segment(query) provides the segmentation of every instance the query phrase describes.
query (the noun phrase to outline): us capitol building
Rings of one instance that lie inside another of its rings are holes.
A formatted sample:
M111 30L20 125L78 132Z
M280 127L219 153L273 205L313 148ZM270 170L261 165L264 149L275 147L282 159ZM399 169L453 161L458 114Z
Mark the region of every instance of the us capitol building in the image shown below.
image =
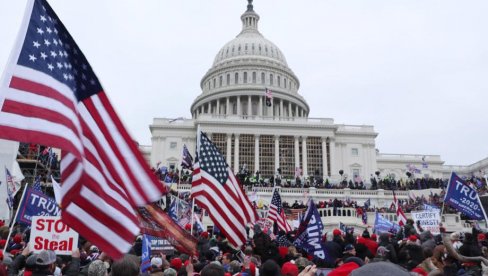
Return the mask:
M372 125L353 125L335 124L332 118L308 118L310 110L306 100L299 93L300 81L288 65L285 56L279 48L260 33L258 27L260 17L253 8L250 0L246 11L241 15L242 29L238 36L226 44L217 52L213 63L200 82L202 93L190 104L191 119L154 118L150 128L152 135L152 146L144 148L145 154L151 166L155 166L159 162L165 166L178 168L181 162L182 148L185 143L193 156L196 142L197 127L207 134L220 150L229 165L237 173L244 165L251 174L259 170L261 178L268 178L276 174L279 167L283 177L294 178L296 170L305 176L317 175L332 182L336 182L345 177L352 179L359 175L366 183L377 170L383 175L393 175L399 178L405 178L409 166L421 169L421 174L413 175L417 177L448 178L452 170L467 175L488 168L488 158L469 166L445 166L439 155L384 154L376 151L375 140L378 134ZM267 107L264 94L266 88L272 91L272 105ZM423 163L427 164L428 168L422 168Z

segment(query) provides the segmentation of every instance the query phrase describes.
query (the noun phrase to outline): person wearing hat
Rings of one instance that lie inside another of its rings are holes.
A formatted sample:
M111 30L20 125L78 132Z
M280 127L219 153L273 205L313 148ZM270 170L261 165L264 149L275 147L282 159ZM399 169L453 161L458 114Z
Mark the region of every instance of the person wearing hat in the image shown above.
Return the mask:
M287 262L283 264L281 270L281 275L284 276L296 276L299 274L299 270L296 264L295 264L291 262Z
M161 257L153 257L151 260L151 271L150 275L161 276L163 276L163 270L162 265L163 267L163 261Z
M346 259L350 257L355 257L356 255L356 250L353 244L347 244L344 249L343 255L343 259Z
M382 261L382 262L389 261L389 252L390 252L387 248L383 246L379 246L377 249L375 258L371 261L373 262L377 262Z

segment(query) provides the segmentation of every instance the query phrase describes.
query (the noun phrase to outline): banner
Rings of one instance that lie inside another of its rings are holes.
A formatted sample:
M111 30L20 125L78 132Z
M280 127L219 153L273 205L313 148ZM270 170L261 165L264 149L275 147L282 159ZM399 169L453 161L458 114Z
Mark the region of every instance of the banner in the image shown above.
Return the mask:
M58 206L54 199L47 196L41 192L27 187L27 190L23 199L19 206L18 214L14 221L17 222L29 225L31 224L32 218L34 216L53 216L57 217L61 216L61 210Z
M73 250L78 247L78 233L63 222L60 217L46 216L32 216L32 224L29 245L30 250L35 253L38 253L43 250L53 250L58 255L71 255Z
M444 201L446 203L450 206L456 209L460 212L464 214L471 219L476 220L482 220L486 219L486 215L482 206L477 192L465 183L465 181L458 176L453 172L452 173L448 185Z
M424 210L427 211L436 211L440 212L440 208L437 207L429 204L424 203L423 206L424 206Z
M138 212L140 223L141 232L148 235L160 237L168 240L179 252L188 254L189 256L198 255L197 248L197 240L172 220L169 215L164 212L160 207L155 204L151 204L138 208Z
M151 253L153 255L157 255L161 253L165 254L165 255L169 256L174 254L175 250L174 246L166 239L163 238L146 235L148 238L149 236Z
M323 243L321 243L322 238L323 226L321 218L315 205L312 200L309 200L307 212L303 217L296 235L296 241L295 239L294 244L297 248L301 248L307 252L317 258L328 261L332 261Z
M437 210L427 211L415 212L411 212L412 218L414 220L415 224L416 225L420 224L420 228L421 226L424 231L430 231L432 234L437 235L435 234L440 234L440 230L439 225L441 221L440 216L440 211L438 208ZM421 229L417 229L418 231Z
M400 226L399 225L394 223L383 217L380 213L376 213L376 215L374 227L374 232L377 233L381 233L385 232L392 233L396 233L400 230Z

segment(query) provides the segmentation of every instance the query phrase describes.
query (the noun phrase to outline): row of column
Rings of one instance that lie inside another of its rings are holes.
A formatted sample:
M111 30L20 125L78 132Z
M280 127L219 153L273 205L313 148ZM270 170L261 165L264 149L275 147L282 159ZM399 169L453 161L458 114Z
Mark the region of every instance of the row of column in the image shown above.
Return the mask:
M233 167L234 171L238 172L240 168L239 159L239 134L234 134L234 148L233 159L234 157ZM328 176L327 142L327 138L322 136L322 159L323 169L322 176ZM303 175L308 176L307 149L307 136L302 136L302 148L301 148L303 160L302 165ZM260 170L260 161L259 148L260 136L255 134L255 146L254 151L255 157L254 162L255 166L254 171ZM275 146L274 156L275 172L280 167L279 150L279 137L281 136L276 135L274 140ZM335 172L335 166L333 160L335 160L335 143L333 139L329 139L329 153L331 162L330 166L331 172ZM299 159L300 151L299 142L300 136L295 136L294 144L295 158L295 167L300 167L300 157ZM227 143L226 160L231 160L232 156L232 134L227 134Z
M257 114L253 114L252 109L252 96L248 95L247 98L247 115L252 116L252 115L263 116L279 116L283 117L287 108L288 116L290 116L293 114L293 109L295 109L295 117L306 117L307 115L305 110L298 105L293 103L289 101L286 102L282 99L277 100L273 100L273 105L269 107L263 103L263 97L259 97ZM206 103L199 106L195 112L194 117L201 114L208 113L206 114L212 113L213 114L220 115L220 105L221 99L218 100L210 101ZM226 101L225 108L225 114L221 115L230 115L234 112L231 109L231 102L230 97L226 97L225 100ZM242 109L241 100L241 96L236 96L237 111L237 115L244 115ZM273 107L278 104L278 109ZM215 110L211 111L214 106Z

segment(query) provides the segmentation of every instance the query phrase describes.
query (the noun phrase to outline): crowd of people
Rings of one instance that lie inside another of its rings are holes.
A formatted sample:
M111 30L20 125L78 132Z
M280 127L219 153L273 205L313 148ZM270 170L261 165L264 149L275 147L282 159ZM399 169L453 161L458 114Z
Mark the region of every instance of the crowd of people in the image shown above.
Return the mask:
M120 259L114 260L99 250L97 246L80 237L78 248L72 252L71 256L56 256L53 251L30 252L27 242L29 238L29 230L20 232L21 228L14 228L15 233L11 239L7 241L8 227L4 226L0 228L0 250L5 248L6 254L0 254L0 275L119 275L123 276L148 275L187 275L216 276L226 275L265 276L368 275L481 275L488 257L488 235L475 227L468 233L455 232L447 234L441 226L441 234L435 235L416 227L410 218L398 233L371 233L367 228L363 233L346 232L336 229L323 235L320 243L326 248L327 256L322 259L293 246L295 231L287 233L281 231L275 236L263 231L258 223L248 230L248 241L242 248L236 249L229 245L224 235L217 232L203 232L194 234L198 239L198 256L190 256L176 252L171 255L159 253L152 256L149 270L141 273L142 237L137 237L129 253Z

